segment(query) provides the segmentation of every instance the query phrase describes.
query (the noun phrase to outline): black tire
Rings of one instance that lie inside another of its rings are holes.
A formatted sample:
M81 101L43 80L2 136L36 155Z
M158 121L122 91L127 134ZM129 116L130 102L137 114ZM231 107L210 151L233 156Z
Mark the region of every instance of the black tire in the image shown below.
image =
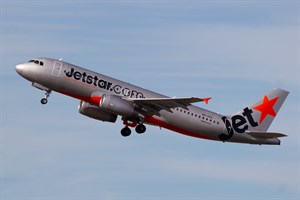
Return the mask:
M41 100L41 104L45 105L46 103L47 105L48 101L46 98L42 98Z
M121 130L121 135L124 137L128 137L131 133L131 131L127 126L125 127Z
M141 124L139 125L137 125L135 129L135 131L139 134L141 134L145 132L146 130L146 129L145 125Z

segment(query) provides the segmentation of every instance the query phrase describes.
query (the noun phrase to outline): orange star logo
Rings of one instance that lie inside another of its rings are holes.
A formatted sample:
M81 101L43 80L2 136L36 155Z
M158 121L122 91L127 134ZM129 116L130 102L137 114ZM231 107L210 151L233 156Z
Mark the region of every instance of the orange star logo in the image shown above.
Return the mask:
M264 96L263 102L259 105L253 108L261 112L260 121L260 125L262 122L267 116L268 115L275 117L276 116L276 112L275 112L274 108L273 108L279 97L279 96L274 98L270 100L269 100L267 96Z

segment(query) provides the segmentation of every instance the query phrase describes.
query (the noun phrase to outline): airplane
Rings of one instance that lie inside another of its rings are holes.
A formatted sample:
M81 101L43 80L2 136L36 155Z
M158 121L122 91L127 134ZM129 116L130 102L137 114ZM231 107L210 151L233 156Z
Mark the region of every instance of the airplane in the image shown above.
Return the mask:
M45 96L41 100L41 104L47 104L51 91L53 91L81 100L78 109L79 113L88 117L105 122L115 123L118 116L121 116L124 126L120 134L125 137L131 134L131 128L135 128L136 133L140 134L145 132L146 128L145 124L157 126L163 128L189 136L215 141L239 143L252 144L280 145L281 141L277 138L288 136L285 134L267 131L272 122L289 93L289 92L279 88L274 89L252 104L244 108L234 115L222 115L196 106L191 104L198 102L203 102L207 104L211 98L188 97L180 98L172 98L107 76L66 62L60 59L44 58L37 58L16 65L16 72L24 78L31 82L33 86L45 92Z

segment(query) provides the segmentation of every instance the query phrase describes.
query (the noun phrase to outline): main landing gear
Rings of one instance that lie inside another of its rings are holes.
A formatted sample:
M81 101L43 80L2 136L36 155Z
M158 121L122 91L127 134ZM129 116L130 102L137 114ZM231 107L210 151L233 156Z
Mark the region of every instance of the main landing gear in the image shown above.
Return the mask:
M141 122L138 124L134 122L129 122L126 120L124 120L124 125L126 125L121 131L121 135L125 137L129 136L131 133L131 129L127 126L134 127L135 127L135 129L136 133L141 134L145 132L146 130L146 126L141 123Z
M50 95L52 91L52 90L49 89L44 91L47 91L45 93L45 97L41 99L41 102L40 100L41 104L43 104L44 105L48 103L48 98Z
M141 134L145 132L146 130L146 129L145 125L141 124L137 125L135 129L136 133Z
M130 135L131 133L131 129L127 126L125 126L121 131L121 135L124 137L126 137Z

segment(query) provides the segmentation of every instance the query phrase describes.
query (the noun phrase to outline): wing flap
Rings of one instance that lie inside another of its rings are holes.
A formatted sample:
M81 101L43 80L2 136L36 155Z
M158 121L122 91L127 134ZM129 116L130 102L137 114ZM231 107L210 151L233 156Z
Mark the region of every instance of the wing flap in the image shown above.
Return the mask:
M188 105L192 103L201 102L209 103L207 102L212 98L204 98L192 97L188 97L186 98L130 98L126 98L126 100L131 101L138 103L138 102L143 103L143 102L152 103L165 104L165 105L169 104L173 106L173 105L178 103L179 104L183 104Z
M191 103L201 102L205 102L207 105L208 101L212 98L210 98L209 98L187 97L189 98L123 98L126 100L140 106L145 109L148 113L158 112L161 110L166 110L170 112L172 112L171 110L172 108L181 107L187 110L187 106L191 105Z

